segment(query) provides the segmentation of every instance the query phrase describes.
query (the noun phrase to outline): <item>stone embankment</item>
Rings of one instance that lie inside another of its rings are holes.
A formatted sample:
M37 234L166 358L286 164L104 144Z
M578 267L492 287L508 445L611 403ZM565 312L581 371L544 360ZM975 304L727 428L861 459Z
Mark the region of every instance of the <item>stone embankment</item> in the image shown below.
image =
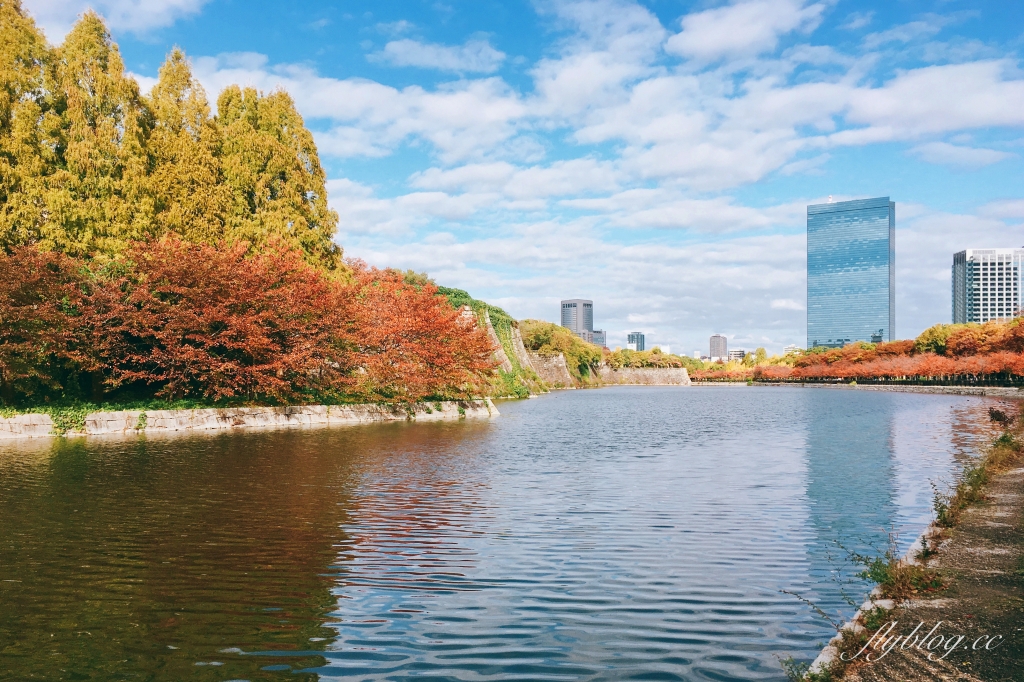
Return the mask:
M152 434L186 431L281 427L346 425L393 421L424 421L455 420L463 418L488 418L499 414L490 399L472 401L420 403L411 406L377 405L306 406L280 407L219 408L187 410L97 412L86 416L84 430L67 435ZM0 419L0 439L16 439L54 436L54 424L47 414L29 414Z
M954 395L967 395L1012 398L1024 398L1024 388L988 386L945 386L911 385L852 384L820 384L816 383L794 384L783 383L779 384L770 384L766 383L757 385L794 385L811 388L824 388L894 392L903 392Z
M551 388L571 389L576 387L573 379L568 370L564 357L561 353L550 355L543 355L539 353L526 351L530 361L530 365L541 379Z
M629 368L615 369L608 367L600 367L598 372L601 380L604 384L623 385L669 385L688 386L692 384L686 368Z
M945 590L916 598L895 607L883 621L896 623L889 637L906 636L920 622L919 640L925 640L924 633L934 633L927 641L933 646L895 645L884 657L877 651L870 661L861 660L838 678L846 682L929 682L933 680L956 680L976 682L987 680L1018 680L1024 668L1024 537L1024 469L1019 467L994 475L985 488L984 501L967 509L961 522L942 539L934 556L923 563L928 569L936 572L947 586ZM830 657L824 654L816 663L818 672Z

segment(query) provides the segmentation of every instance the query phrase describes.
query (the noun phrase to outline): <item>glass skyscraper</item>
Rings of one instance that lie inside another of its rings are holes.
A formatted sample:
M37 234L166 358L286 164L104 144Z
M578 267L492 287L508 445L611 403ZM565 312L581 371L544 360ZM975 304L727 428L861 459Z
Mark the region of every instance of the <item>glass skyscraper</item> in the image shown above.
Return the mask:
M887 197L812 205L807 206L807 347L839 347L855 341L881 342L893 340L895 321L895 204Z

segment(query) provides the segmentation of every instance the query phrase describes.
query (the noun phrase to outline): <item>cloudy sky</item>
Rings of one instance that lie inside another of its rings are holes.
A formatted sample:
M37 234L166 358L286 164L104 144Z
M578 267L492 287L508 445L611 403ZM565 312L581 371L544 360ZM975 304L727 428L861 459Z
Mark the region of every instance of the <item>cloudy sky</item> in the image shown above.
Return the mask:
M290 92L313 131L330 178L331 203L342 219L338 239L348 255L376 264L426 271L437 280L504 307L514 316L557 320L559 298L593 298L596 326L609 330L609 345L624 345L627 331L639 330L676 352L707 351L709 334L725 333L733 347L780 349L787 343L805 344L805 205L825 200L889 195L897 204L897 337L910 337L950 316L950 263L957 249L1024 246L1024 4L1005 0L749 1L613 0L410 0L390 2L270 2L259 0L23 0L53 42L58 42L79 13L90 5L105 16L130 68L148 88L169 49L184 47L212 99L229 82Z

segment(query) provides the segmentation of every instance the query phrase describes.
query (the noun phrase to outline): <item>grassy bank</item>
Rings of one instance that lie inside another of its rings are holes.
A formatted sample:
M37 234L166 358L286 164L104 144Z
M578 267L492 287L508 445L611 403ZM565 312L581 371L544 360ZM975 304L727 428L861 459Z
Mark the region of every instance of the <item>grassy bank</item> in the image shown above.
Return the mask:
M952 604L933 614L933 620L950 622L962 619L962 628L977 627L981 613L988 612L993 621L1015 622L1018 605L1007 600L1005 594L991 592L991 573L1003 573L992 564L1011 552L1005 545L1005 536L996 542L980 536L976 527L967 535L958 530L968 517L968 509L990 502L989 487L1024 459L1024 419L990 408L989 419L1003 426L1003 433L973 462L965 467L957 482L947 490L934 490L935 521L922 537L922 545L914 557L901 557L893 535L885 552L879 556L865 556L849 551L849 558L863 569L857 576L877 583L877 600L891 600L891 604L877 605L859 614L855 621L839 629L838 635L829 645L836 650L832 660L820 670L811 672L807 664L788 659L782 662L789 679L807 682L829 682L842 679L927 679L942 675L914 659L916 652L900 650L898 655L869 665L856 656L881 628L891 621L907 620L915 622L920 616L890 612L890 607L898 609L925 602L937 593L957 592L956 598L943 600ZM1019 508L1014 524L996 523L995 526L1008 526L1019 537L1022 521ZM972 582L964 572L968 567L983 574L984 578ZM972 519L973 525L988 531L992 524L983 519ZM1012 668L1020 661L1008 660L994 665ZM972 663L966 659L956 664L968 667ZM979 591L975 582L983 583L985 588ZM917 672L900 669L901 665ZM1000 512L1000 518L1010 515Z

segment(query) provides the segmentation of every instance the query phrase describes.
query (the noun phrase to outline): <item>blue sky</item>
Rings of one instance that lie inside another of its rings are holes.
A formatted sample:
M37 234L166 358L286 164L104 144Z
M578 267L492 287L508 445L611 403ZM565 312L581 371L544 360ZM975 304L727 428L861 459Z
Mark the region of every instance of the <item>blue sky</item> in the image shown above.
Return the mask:
M239 0L23 0L53 43L58 42L79 13L91 6L105 16L129 68L147 89L171 47L183 47L213 101L227 83L288 90L316 135L346 254L379 265L413 268L504 307L515 316L557 320L560 298L593 298L596 327L608 329L610 345L624 345L627 331L638 330L675 352L705 351L710 333L726 333L732 347L776 350L805 340L805 206L832 195L839 199L889 195L897 204L897 337L910 337L950 316L951 254L964 248L1024 246L1024 5L1018 2L786 0L707 2L599 0L573 1L243 2Z

